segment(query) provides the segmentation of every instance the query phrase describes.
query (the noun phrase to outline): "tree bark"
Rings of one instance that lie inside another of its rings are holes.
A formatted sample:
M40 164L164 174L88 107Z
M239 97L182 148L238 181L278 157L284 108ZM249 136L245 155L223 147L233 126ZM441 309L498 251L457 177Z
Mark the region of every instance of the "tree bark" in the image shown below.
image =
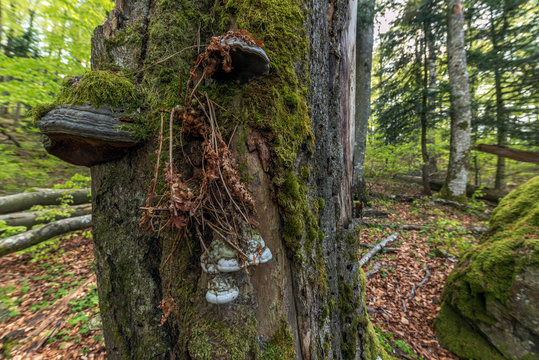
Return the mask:
M38 220L39 217L45 215L47 211L33 211L31 212L22 212L3 215L0 215L0 221L4 221L8 226L24 226L29 228L37 224L40 224L49 222L51 221ZM89 214L91 213L91 204L84 204L71 207L70 212L68 218L72 217L76 217Z
M250 359L259 356L304 359L373 359L384 354L379 347L365 308L358 256L359 239L351 219L351 170L354 127L355 33L357 1L320 1L298 2L285 0L271 3L233 1L223 5L197 1L119 0L105 23L96 29L92 43L92 66L94 70L118 67L134 71L152 68L138 73L137 83L168 108L181 104L181 98L163 96L163 89L170 89L170 94L179 94L181 81L180 72L186 77L198 51L193 48L230 29L245 29L264 42L272 67L267 79L259 79L266 87L207 84L208 91L222 95L219 103L237 114L253 111L255 99L270 124L280 121L283 115L292 121L304 102L309 105L308 134L298 148L286 141L289 129L276 130L267 125L256 128L253 122L220 124L231 132L239 124L237 134L246 133L247 139L259 136L252 152L241 152L245 136L238 135L231 139L237 160L244 165L260 226L258 231L273 254L273 261L234 275L241 295L233 302L219 306L208 304L204 298L208 277L200 268L201 249L195 236L178 237L173 231L145 232L139 225L141 210L155 162L156 135L122 159L92 167L93 236L100 307L108 359ZM189 149L200 147L200 143L184 137L173 162L178 169L188 167ZM296 80L286 84L286 90L303 97L290 97L283 104L277 87L282 69ZM161 327L160 301L170 294L173 300L172 311ZM126 40L122 36L130 29L141 35ZM303 51L297 44L298 38L310 40ZM289 236L293 219L297 220L293 239ZM159 60L179 52L176 56L156 66ZM300 206L302 211L291 219L290 213ZM291 146L288 153L279 152L284 146ZM253 89L259 90L254 99L249 97Z
M374 0L359 0L358 5L358 13L356 39L357 54L356 59L356 77L355 126L353 163L354 169L353 168L352 192L359 200L363 200L365 196L364 163L365 157L368 126L368 122L370 114L372 60L373 40Z
M71 195L73 198L73 205L84 204L90 201L90 189L77 189L73 190L67 189L63 189L53 190L46 189L34 192L22 193L0 197L0 214L7 214L26 210L35 205L57 205L61 204L61 198L65 195Z
M82 230L91 226L91 214L78 217L65 219L56 221L45 225L37 229L32 230L6 238L0 240L0 257L13 252L19 251L59 235L78 230Z
M463 11L463 5L461 0L448 0L448 42L447 46L451 101L451 127L450 156L446 180L442 193L444 197L466 202L466 192L467 172L470 144L471 116L469 87L463 25L464 20Z

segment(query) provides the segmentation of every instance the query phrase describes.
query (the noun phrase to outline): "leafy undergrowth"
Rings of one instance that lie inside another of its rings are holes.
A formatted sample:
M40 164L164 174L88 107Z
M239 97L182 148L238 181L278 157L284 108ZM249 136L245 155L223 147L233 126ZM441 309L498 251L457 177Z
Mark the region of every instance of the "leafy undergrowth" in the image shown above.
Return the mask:
M76 173L89 175L88 168L72 165L64 162L46 152L43 147L40 140L41 136L36 128L26 119L21 119L18 124L14 124L12 119L0 118L0 129L2 129L18 143L20 147L16 146L14 142L6 137L4 134L0 134L0 176L0 196L8 194L17 193L33 187L48 188L62 180L67 179Z
M98 319L98 301L92 264L93 258L92 241L89 231L79 232L49 241L32 248L0 258L0 359L105 359L105 352L103 338Z
M364 217L363 222L369 224L362 227L361 243L376 244L394 232L399 234L398 239L387 247L392 251L382 251L367 263L364 267L366 273L379 263L379 272L370 277L367 283L366 299L370 317L380 339L386 350L398 358L409 359L458 359L453 354L441 347L436 339L433 323L440 306L440 297L447 277L454 266L458 254L477 245L478 234L462 234L458 229L485 226L488 216L482 207L478 210L459 210L452 206L442 205L421 197L421 189L418 185L379 181L369 186L369 190L377 195L371 197L371 206L381 217ZM429 227L422 230L404 230L385 226L399 224L420 225ZM418 200L408 201L386 198L389 194L415 196ZM409 299L414 285L418 285L426 276L426 267L430 273L430 278L421 286L417 287L413 298ZM363 256L370 248L364 247Z

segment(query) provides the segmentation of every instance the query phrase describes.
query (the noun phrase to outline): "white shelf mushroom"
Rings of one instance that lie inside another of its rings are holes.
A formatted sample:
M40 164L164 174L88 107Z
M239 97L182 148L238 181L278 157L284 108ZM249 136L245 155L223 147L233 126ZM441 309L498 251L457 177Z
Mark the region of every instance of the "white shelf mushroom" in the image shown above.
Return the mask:
M214 277L208 282L208 290L206 294L206 299L209 303L216 304L223 304L228 303L234 300L238 297L239 293L238 287L234 284L234 280L230 276L226 275L221 275L219 274Z
M229 272L235 272L241 270L243 265L238 262L236 256L236 250L229 246L226 242L221 239L215 239L210 245L209 254L215 263L213 263L205 252L201 257L201 266L203 270L208 273ZM272 254L269 248L266 247L264 241L260 235L254 234L249 236L247 243L247 248L245 252L248 258L247 265L256 265L266 263L272 259Z

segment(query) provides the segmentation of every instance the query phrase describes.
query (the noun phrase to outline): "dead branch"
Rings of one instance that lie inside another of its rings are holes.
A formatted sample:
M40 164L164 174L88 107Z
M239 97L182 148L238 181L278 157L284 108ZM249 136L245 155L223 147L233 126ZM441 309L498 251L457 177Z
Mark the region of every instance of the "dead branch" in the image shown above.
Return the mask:
M379 272L380 268L383 265L379 262L376 262L373 266L369 271L365 273L366 278L368 279L373 276L377 273Z
M60 220L47 224L37 229L32 230L6 238L0 240L0 257L16 251L22 250L29 247L59 235L78 230L82 230L91 226L91 214L77 217Z
M426 274L423 280L420 281L417 285L413 285L410 296L407 298L410 300L412 300L415 295L416 289L423 285L429 280L430 276L429 266L427 263L424 268Z
M363 266L377 253L388 244L392 242L398 237L398 233L393 233L381 242L378 244L372 249L364 256L360 259L360 265Z
M90 203L90 189L77 189L73 190L69 189L58 189L54 190L50 189L44 189L39 191L22 193L0 197L0 214L5 214L23 211L28 209L35 205L59 205L63 196L67 194L71 195L73 198L73 205Z
M503 146L497 145L478 144L476 147L477 150L488 153L496 155L500 157L504 157L523 162L527 162L537 164L539 165L539 152L531 151L527 151L515 149Z
M6 225L11 226L24 226L30 229L33 225L51 222L48 220L36 220L41 216L45 215L48 211L33 211L31 212L19 212L10 214L0 215L0 221L5 221ZM68 218L86 215L91 213L92 208L91 204L84 204L78 205L69 208L69 216L62 216L58 217L58 219L63 218Z
M407 313L407 309L405 301L402 297L401 300L401 301L403 308L403 312L406 313Z

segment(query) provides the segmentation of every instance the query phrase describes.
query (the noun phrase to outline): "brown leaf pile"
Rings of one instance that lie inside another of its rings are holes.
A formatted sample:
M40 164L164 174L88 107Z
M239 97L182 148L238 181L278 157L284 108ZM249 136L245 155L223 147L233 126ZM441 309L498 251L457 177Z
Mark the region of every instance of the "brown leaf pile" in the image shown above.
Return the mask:
M7 347L11 347L10 358L23 360L30 359L105 359L105 348L103 340L102 330L83 330L84 321L74 324L68 323L78 313L71 304L82 300L95 285L95 277L92 270L93 252L92 240L77 233L67 239L62 239L58 247L53 246L41 255L34 256L29 253L8 255L0 258L0 293L9 288L13 290L6 296L15 302L17 314L0 320L0 359L7 359L2 353ZM82 310L89 320L96 315L97 308L89 307ZM38 261L32 262L32 257Z

